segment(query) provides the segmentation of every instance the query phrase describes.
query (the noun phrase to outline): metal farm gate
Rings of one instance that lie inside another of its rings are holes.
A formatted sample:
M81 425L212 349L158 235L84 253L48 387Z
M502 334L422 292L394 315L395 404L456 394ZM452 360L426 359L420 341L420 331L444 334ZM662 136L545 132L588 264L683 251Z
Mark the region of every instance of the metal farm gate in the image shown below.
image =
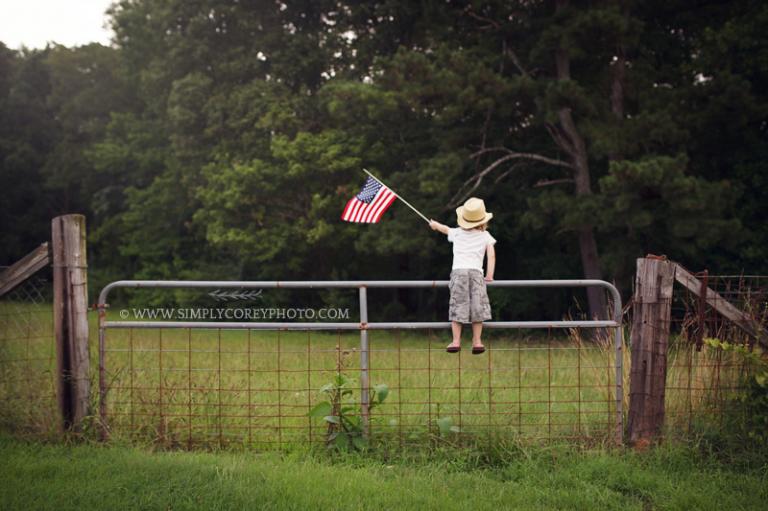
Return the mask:
M596 321L489 321L484 324L487 329L537 329L545 331L537 338L525 340L496 339L486 342L486 354L472 357L466 349L455 355L444 353L448 338L435 336L434 331L451 328L449 322L370 322L368 312L368 290L378 288L447 288L449 281L272 281L267 282L126 280L109 283L99 294L99 415L105 436L141 437L172 446L206 446L239 445L266 448L326 442L329 425L307 413L322 399L320 389L341 374L355 382L348 394L370 440L405 445L439 437L454 443L482 439L588 439L623 443L623 365L622 302L616 287L601 280L566 280L494 281L487 286L501 288L568 288L601 287L612 301L612 319ZM119 288L224 289L231 293L253 293L261 289L358 289L359 319L344 321L241 321L137 320L108 310L109 293ZM385 383L389 392L385 404L371 408L372 388ZM593 330L583 342L579 333L583 329ZM553 331L566 329L570 336L553 335ZM594 328L604 334L602 343L594 334Z

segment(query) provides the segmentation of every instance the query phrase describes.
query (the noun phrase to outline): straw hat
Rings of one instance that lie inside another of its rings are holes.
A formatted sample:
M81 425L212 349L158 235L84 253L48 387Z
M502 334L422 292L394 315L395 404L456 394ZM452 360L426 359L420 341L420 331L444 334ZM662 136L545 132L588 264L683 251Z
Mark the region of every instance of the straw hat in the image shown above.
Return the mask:
M482 199L471 197L464 204L456 209L457 219L458 226L469 229L478 226L487 222L493 217L493 214L486 212L484 201Z

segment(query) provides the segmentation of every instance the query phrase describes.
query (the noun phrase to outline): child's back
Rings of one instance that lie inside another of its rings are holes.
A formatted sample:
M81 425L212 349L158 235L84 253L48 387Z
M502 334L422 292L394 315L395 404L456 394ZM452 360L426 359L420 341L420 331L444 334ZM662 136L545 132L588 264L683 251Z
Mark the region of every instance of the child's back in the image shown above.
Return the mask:
M468 229L458 227L456 228L450 228L448 232L448 241L453 243L453 262L452 269L456 269L465 268L482 270L483 261L486 251L487 246L496 242L495 238L488 232L477 228Z
M449 319L452 323L453 341L446 350L450 352L460 351L460 336L463 323L472 323L473 337L473 354L482 353L485 349L481 340L482 322L491 319L491 310L486 288L486 281L492 281L495 267L495 254L494 245L497 241L484 229L493 215L486 212L484 203L481 199L471 198L465 202L464 206L457 208L457 222L460 227L452 229L431 219L430 227L447 235L448 241L453 243L453 261L449 284L450 295L449 312ZM483 278L483 260L486 253L488 257L487 273Z

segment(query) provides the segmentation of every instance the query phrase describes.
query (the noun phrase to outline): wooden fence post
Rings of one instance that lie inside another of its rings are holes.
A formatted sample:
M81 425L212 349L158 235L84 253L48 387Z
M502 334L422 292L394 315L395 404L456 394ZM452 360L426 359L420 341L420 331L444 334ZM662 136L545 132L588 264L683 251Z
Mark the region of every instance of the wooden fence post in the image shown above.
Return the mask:
M629 440L631 445L640 445L652 442L659 437L664 421L664 405L667 368L667 351L670 327L671 304L675 274L675 264L665 260L646 258L639 258L637 262L637 270L633 303L633 315L630 344L631 348L630 401L629 405L628 428Z
M54 294L53 305L58 374L57 391L59 405L64 429L77 431L81 430L83 420L89 413L90 396L88 323L87 314L87 270L85 216L76 214L58 216L52 220L52 249Z

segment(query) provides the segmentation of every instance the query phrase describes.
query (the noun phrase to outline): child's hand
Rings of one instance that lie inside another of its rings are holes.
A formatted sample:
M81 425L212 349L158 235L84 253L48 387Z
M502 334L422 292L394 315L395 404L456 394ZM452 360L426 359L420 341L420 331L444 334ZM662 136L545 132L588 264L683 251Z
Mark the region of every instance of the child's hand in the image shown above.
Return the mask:
M450 229L446 226L434 220L430 219L429 222L429 227L433 230L440 232L444 234L448 234L449 230Z
M492 282L494 280L493 277L494 276L485 276L484 278L485 282Z

